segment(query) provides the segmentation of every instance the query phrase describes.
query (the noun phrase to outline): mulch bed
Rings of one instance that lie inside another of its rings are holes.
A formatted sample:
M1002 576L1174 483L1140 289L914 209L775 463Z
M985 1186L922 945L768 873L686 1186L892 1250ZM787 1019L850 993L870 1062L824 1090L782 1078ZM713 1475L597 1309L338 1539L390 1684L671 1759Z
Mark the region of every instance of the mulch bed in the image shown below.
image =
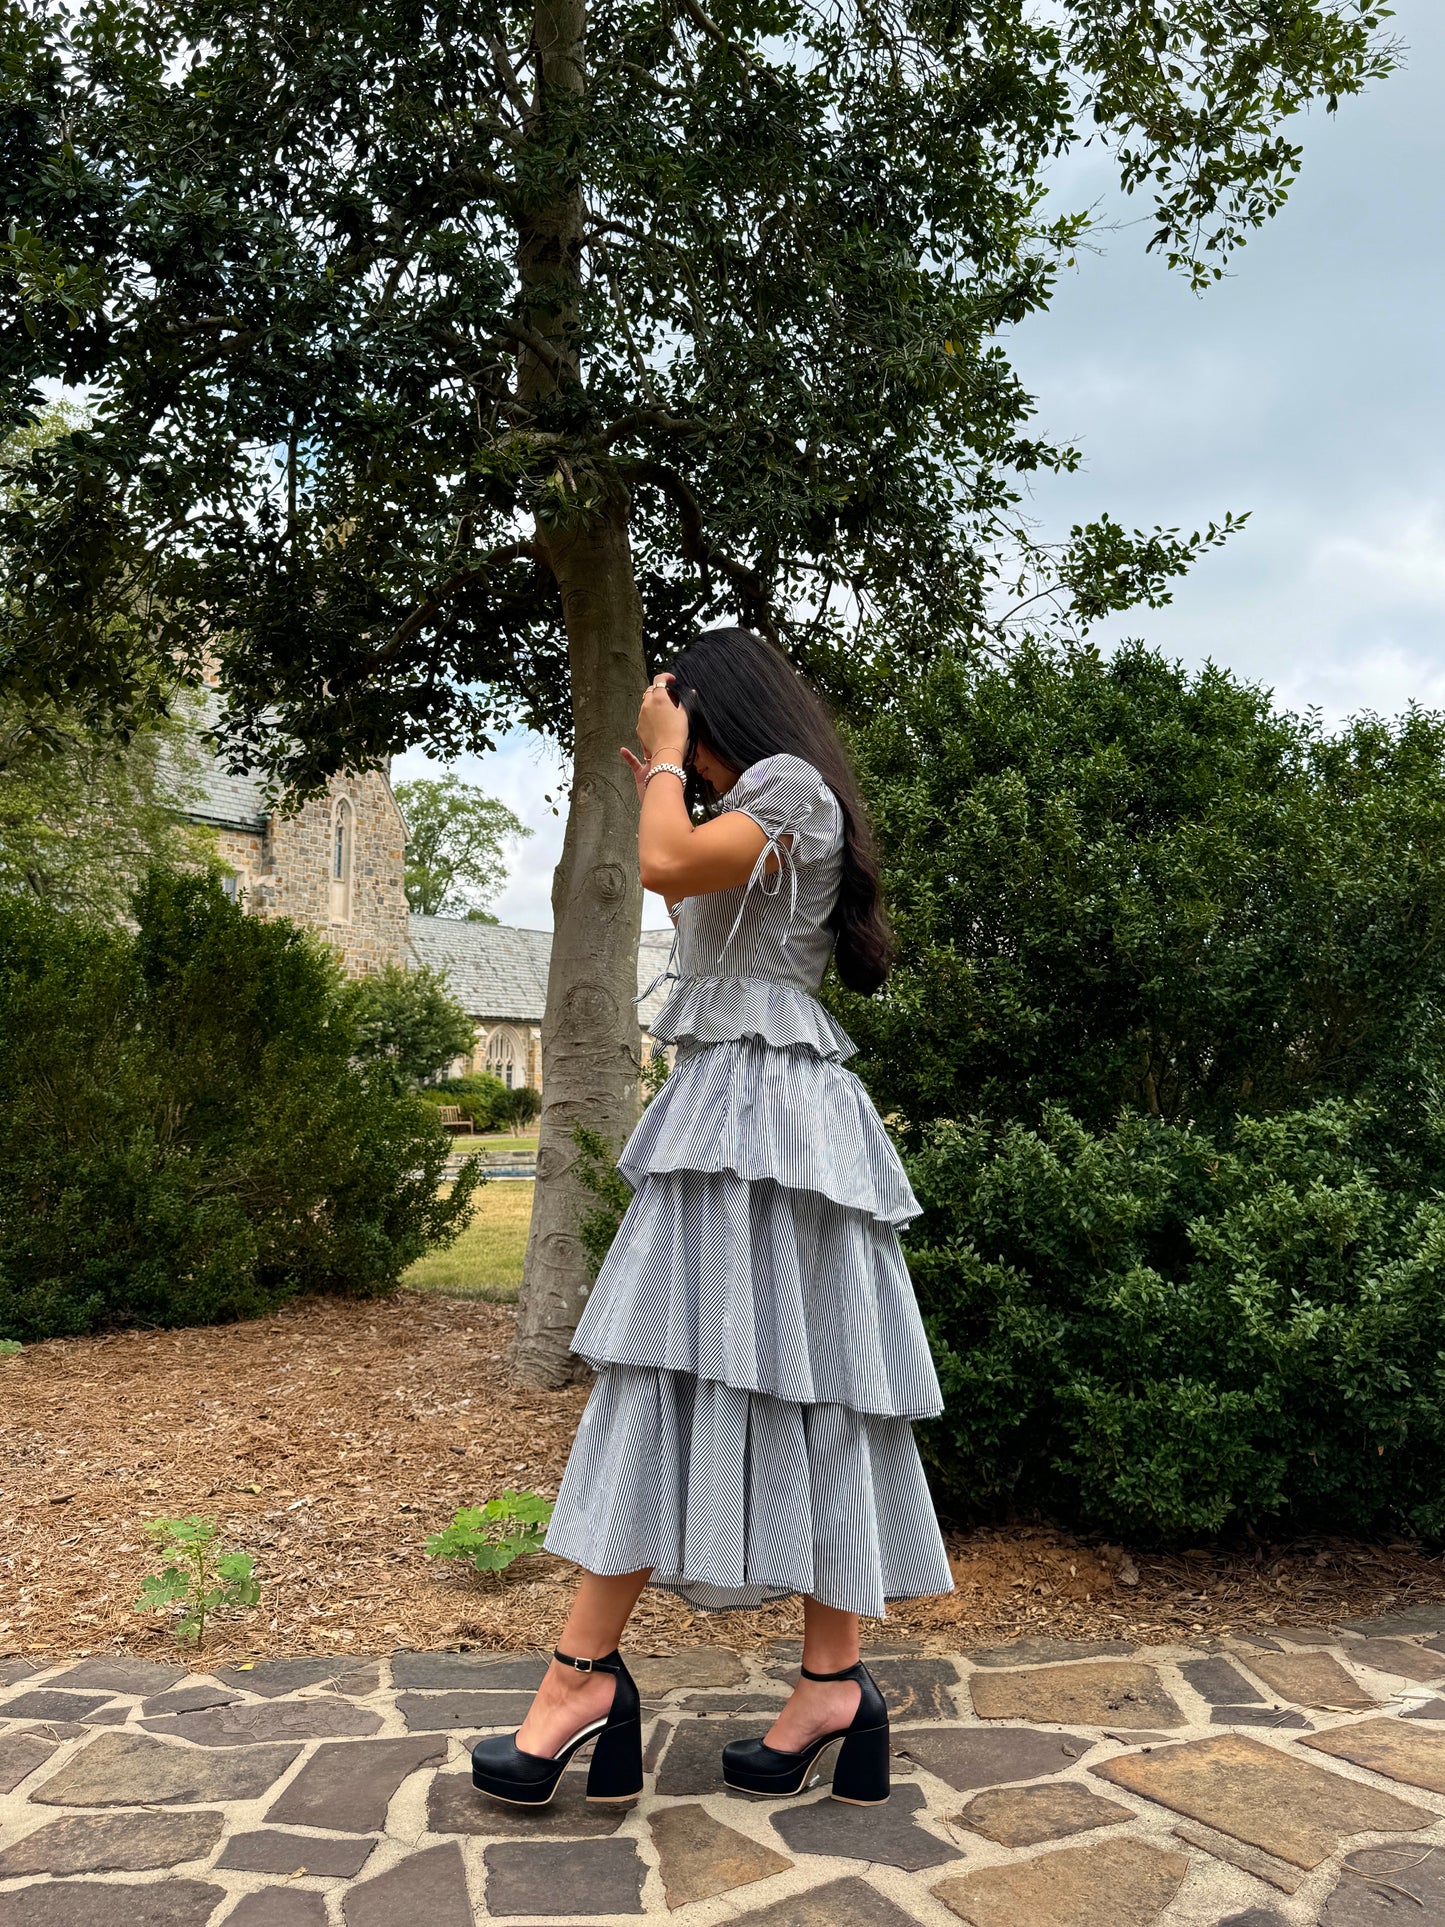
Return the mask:
M131 1610L143 1577L162 1563L141 1530L146 1519L200 1513L218 1518L228 1545L256 1554L262 1605L207 1632L206 1659L442 1647L528 1648L553 1644L566 1613L574 1569L548 1555L523 1560L496 1579L424 1557L421 1542L462 1507L511 1486L555 1494L587 1388L521 1392L508 1379L511 1308L403 1292L385 1302L305 1301L252 1324L53 1341L0 1361L0 1654L63 1656L112 1650L155 1656L174 1648L166 1621ZM887 1632L950 1648L1002 1643L1023 1635L1160 1640L1267 1625L1319 1625L1445 1598L1445 1559L1407 1544L1320 1540L1239 1551L1203 1548L1165 1556L1101 1545L1027 1524L949 1535L957 1592L891 1608ZM716 1642L745 1648L801 1629L798 1600L758 1612L705 1616L666 1593L646 1591L629 1639L640 1650Z

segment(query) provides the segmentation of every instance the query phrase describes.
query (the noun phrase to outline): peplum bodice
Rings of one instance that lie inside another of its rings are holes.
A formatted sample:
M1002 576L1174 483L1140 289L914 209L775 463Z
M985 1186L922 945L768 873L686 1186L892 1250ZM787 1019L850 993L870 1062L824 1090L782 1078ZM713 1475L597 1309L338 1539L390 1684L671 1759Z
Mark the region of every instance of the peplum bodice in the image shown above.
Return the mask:
M706 1044L752 1037L778 1047L800 1046L839 1063L857 1050L847 1033L822 1007L816 996L835 943L831 919L838 893L844 841L841 806L815 767L791 755L775 755L749 766L725 797L722 809L744 811L765 831L768 839L745 886L684 899L676 908L674 941L667 966L643 996L670 979L675 986L651 1025L651 1034L661 1042ZM773 855L780 867L769 875L766 865Z

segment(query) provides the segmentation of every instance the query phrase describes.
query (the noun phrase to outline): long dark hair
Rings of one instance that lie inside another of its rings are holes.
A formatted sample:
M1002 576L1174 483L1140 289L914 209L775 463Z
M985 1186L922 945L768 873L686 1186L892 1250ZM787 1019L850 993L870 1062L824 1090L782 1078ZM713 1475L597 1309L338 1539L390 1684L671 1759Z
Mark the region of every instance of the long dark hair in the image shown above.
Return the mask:
M671 664L678 699L689 721L688 759L699 743L726 764L740 772L765 757L786 752L808 762L819 771L842 807L844 844L839 896L831 920L836 936L834 960L844 986L867 996L880 988L888 976L894 953L893 936L880 900L878 863L869 823L856 778L825 703L779 648L741 627L705 632ZM688 790L708 803L716 799L695 772Z

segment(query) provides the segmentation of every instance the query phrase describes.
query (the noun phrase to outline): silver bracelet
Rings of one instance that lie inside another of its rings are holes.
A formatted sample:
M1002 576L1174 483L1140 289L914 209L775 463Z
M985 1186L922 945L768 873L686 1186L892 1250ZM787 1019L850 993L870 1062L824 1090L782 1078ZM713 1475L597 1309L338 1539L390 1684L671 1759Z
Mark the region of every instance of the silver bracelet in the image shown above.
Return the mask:
M688 778L688 774L686 770L674 763L668 762L658 762L649 767L644 778L644 790L656 774L666 772L674 774L686 785Z

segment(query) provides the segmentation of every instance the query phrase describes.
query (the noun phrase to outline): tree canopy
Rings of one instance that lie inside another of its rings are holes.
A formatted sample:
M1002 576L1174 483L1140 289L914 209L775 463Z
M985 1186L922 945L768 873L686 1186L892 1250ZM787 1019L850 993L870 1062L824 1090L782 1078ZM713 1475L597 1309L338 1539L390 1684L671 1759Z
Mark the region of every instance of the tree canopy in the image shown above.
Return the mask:
M507 838L526 838L533 833L505 805L449 773L441 778L420 778L395 783L395 794L407 825L405 885L409 908L417 914L495 921L486 907L506 881L506 867L503 844Z
M1082 140L1112 141L1126 187L1153 198L1153 247L1202 282L1283 199L1300 161L1290 116L1359 89L1391 65L1374 0L1166 0L895 4L583 0L407 0L161 0L21 7L4 9L4 405L22 420L44 380L91 387L95 420L35 459L3 531L16 587L0 637L10 678L123 711L147 696L146 665L218 646L248 752L306 780L424 741L445 755L514 716L566 736L573 698L548 534L624 515L653 659L710 616L737 610L845 685L859 628L912 652L996 621L999 581L1048 589L1076 619L1161 596L1202 540L1095 524L1054 557L1031 549L1017 512L1017 477L1076 458L1036 429L1000 335L1042 305L1087 222L1040 211L1048 162Z

